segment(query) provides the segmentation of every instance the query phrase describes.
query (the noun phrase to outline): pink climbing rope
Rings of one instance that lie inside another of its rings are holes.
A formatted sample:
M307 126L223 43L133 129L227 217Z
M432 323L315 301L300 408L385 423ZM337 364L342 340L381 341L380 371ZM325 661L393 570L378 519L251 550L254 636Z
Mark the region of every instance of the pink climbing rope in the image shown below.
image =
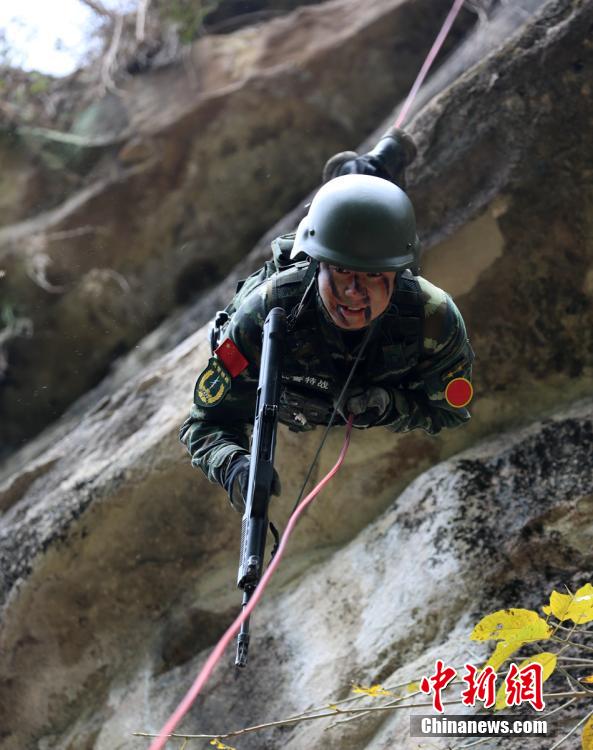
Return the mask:
M251 613L261 598L268 583L278 566L283 555L289 538L301 514L336 473L342 464L349 446L353 417L349 417L344 442L337 461L333 468L301 502L291 516L282 537L276 554L262 577L249 602L232 624L223 635L213 650L193 684L177 708L160 731L158 736L150 746L149 750L162 750L173 732L183 718L210 677L215 667L229 643L239 631L242 624Z
M400 128L423 82L448 34L453 23L465 1L463 0L455 0L451 9L444 22L442 27L429 52L396 120L395 127Z

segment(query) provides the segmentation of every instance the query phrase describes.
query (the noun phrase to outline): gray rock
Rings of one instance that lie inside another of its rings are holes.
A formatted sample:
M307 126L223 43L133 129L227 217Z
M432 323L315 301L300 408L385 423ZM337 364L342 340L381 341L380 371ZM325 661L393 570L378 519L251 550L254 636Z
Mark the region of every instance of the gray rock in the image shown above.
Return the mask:
M592 59L586 32L593 22L593 5L552 0L512 38L489 54L416 116L411 126L421 148L409 182L425 235L424 274L456 295L477 353L474 418L468 427L432 439L424 434L392 435L379 430L355 433L344 469L301 521L276 580L254 618L249 670L234 682L230 658L222 664L182 727L185 731L220 732L334 702L349 695L350 682L398 684L414 680L441 658L456 664L469 658L478 664L488 651L467 639L472 627L484 614L503 607L540 608L553 588L576 587L592 579L592 472L593 441L590 201L591 150L582 140L592 113L589 85L582 74ZM189 686L214 643L239 610L235 585L239 522L221 492L192 469L175 435L191 400L193 381L209 356L203 317L227 294L223 286L178 324L197 331L167 351L166 325L100 389L76 405L65 418L5 462L0 479L0 721L2 750L38 748L131 750L142 742L132 731L157 731ZM237 748L411 748L407 713L393 712L324 730L320 721L242 738ZM282 430L276 455L285 493L272 505L272 518L283 526L320 435L299 436ZM99 319L120 303L117 314L127 316L119 276L92 267L85 279L84 298ZM333 464L344 436L335 429L322 453L318 479ZM562 713L554 729L557 738L585 713L578 704L574 715Z

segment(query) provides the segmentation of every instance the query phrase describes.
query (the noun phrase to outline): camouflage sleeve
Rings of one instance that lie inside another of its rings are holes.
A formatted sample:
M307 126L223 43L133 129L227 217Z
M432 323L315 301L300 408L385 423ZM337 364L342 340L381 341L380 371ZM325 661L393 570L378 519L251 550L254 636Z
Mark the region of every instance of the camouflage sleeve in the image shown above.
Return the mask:
M270 293L270 285L266 283L253 291L234 314L223 336L232 339L248 362L247 368L232 380L230 389L220 404L207 408L194 403L191 408L189 416L180 429L179 437L190 453L192 465L202 470L210 481L224 485L225 473L231 460L239 453L249 453L248 428L253 422L261 356L262 334Z
M456 427L470 420L469 409L451 406L445 399L445 388L453 378L463 377L471 381L474 354L469 343L463 318L450 296L424 279L419 278L424 301L424 326L422 350L419 362L402 388L393 389L394 419L386 425L391 431L402 432L420 428L431 434L436 434L444 428Z

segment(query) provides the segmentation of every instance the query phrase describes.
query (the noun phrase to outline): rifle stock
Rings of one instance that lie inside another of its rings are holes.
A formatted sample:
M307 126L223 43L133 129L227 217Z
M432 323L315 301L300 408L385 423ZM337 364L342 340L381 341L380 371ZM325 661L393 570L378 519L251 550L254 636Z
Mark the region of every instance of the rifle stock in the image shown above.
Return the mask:
M242 607L246 606L262 576L268 521L268 508L274 475L274 461L281 383L281 373L286 325L286 317L283 308L276 307L269 312L264 324L261 361L251 451L251 458L245 511L242 520L241 549L237 584L243 591ZM239 667L246 666L249 641L249 619L246 619L238 635L235 664Z

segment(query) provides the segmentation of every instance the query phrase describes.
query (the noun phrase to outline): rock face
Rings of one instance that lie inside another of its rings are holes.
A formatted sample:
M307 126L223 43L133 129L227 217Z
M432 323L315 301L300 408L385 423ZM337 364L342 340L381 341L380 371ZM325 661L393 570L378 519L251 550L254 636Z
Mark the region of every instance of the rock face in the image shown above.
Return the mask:
M29 128L18 143L33 139L39 163L50 148L55 163L73 173L86 173L84 180L71 177L75 188L47 210L0 230L0 267L4 270L3 297L7 315L0 389L0 444L14 448L62 413L68 405L103 377L111 361L133 345L172 310L224 276L264 231L316 185L325 159L336 151L361 140L406 92L448 6L448 0L376 0L362 4L346 0L301 8L284 17L223 36L206 37L195 44L188 64L129 79L118 100L110 94L74 121L74 133L63 135ZM466 13L449 42L450 48L474 20ZM13 187L19 198L29 189L25 169Z
M592 579L593 473L592 331L591 150L582 140L593 116L590 91L592 3L550 0L532 18L420 112L411 125L420 153L407 179L425 237L424 275L452 292L464 315L477 356L474 418L468 427L432 438L424 434L388 435L379 430L356 432L344 468L302 521L275 583L254 618L249 671L235 683L228 660L220 667L183 726L187 732L220 732L330 703L349 695L350 682L400 684L417 677L441 658L454 663L483 656L466 637L478 618L502 606L539 607L553 588L576 587ZM239 610L235 585L239 524L220 491L191 469L175 434L189 407L193 383L208 356L206 326L134 373L134 361L95 398L78 404L66 417L6 462L0 480L0 738L1 750L131 750L142 745L132 732L157 730L182 696L208 652ZM327 731L314 722L229 742L240 750L285 747L373 748L416 747L408 732L408 713L377 714ZM273 506L272 518L283 526L320 436L281 432L277 453L284 494ZM113 304L122 304L121 279L96 270L85 282L84 299L92 298L94 285L114 283ZM343 436L334 430L322 454L317 479L332 466Z
M351 682L401 684L423 675L437 656L457 665L475 652L466 635L484 613L507 606L539 607L559 580L575 589L591 576L593 564L590 541L593 530L593 402L589 400L527 429L483 443L420 475L381 516L344 547L311 550L311 528L328 544L338 506L348 531L358 522L350 476L341 476L331 498L321 498L299 533L280 579L254 618L250 666L240 681L234 681L228 661L221 667L182 729L188 733L218 732L260 721L277 719L345 697ZM220 498L198 493L185 463L155 448L132 468L134 448L124 440L108 447L121 459L107 468L94 458L99 479L63 478L58 490L47 489L32 507L7 513L3 549L13 564L1 566L8 576L21 576L5 605L3 629L3 702L10 715L2 716L6 748L41 747L137 748L132 731L157 731L236 611L236 595L227 582L233 578L237 535L231 532ZM372 719L322 733L328 747L416 747L407 738L407 715ZM241 738L240 748L314 746L323 727L303 725L286 732ZM106 449L107 434L96 430L98 416L90 416L88 429ZM42 493L39 471L28 492L30 500ZM144 423L161 445L173 443L156 434L149 416ZM32 551L46 547L30 570ZM295 448L282 443L282 456Z
M387 511L347 545L307 571L307 575L276 592L262 608L254 623L253 662L245 678L235 682L230 663L219 670L204 700L183 725L183 733L213 733L290 716L319 705L323 707L347 696L351 683L404 685L432 671L436 657L459 666L477 653L467 634L484 614L506 607L540 607L560 579L576 591L593 573L593 472L593 401L588 400L565 412L520 432L483 443L434 468L415 480ZM409 711L370 715L361 722L342 724L335 719L238 738L235 744L244 749L285 746L291 750L320 744L333 748L417 748L419 740L409 739ZM138 688L130 692L131 705L154 732L173 706L168 686L198 671L205 655L201 654L190 663L154 681L143 707ZM108 729L99 735L98 747L107 747L117 736ZM130 712L125 702L114 724L121 729ZM561 717L555 728L556 739L571 728ZM499 747L523 747L506 739ZM443 739L434 747L451 747Z

